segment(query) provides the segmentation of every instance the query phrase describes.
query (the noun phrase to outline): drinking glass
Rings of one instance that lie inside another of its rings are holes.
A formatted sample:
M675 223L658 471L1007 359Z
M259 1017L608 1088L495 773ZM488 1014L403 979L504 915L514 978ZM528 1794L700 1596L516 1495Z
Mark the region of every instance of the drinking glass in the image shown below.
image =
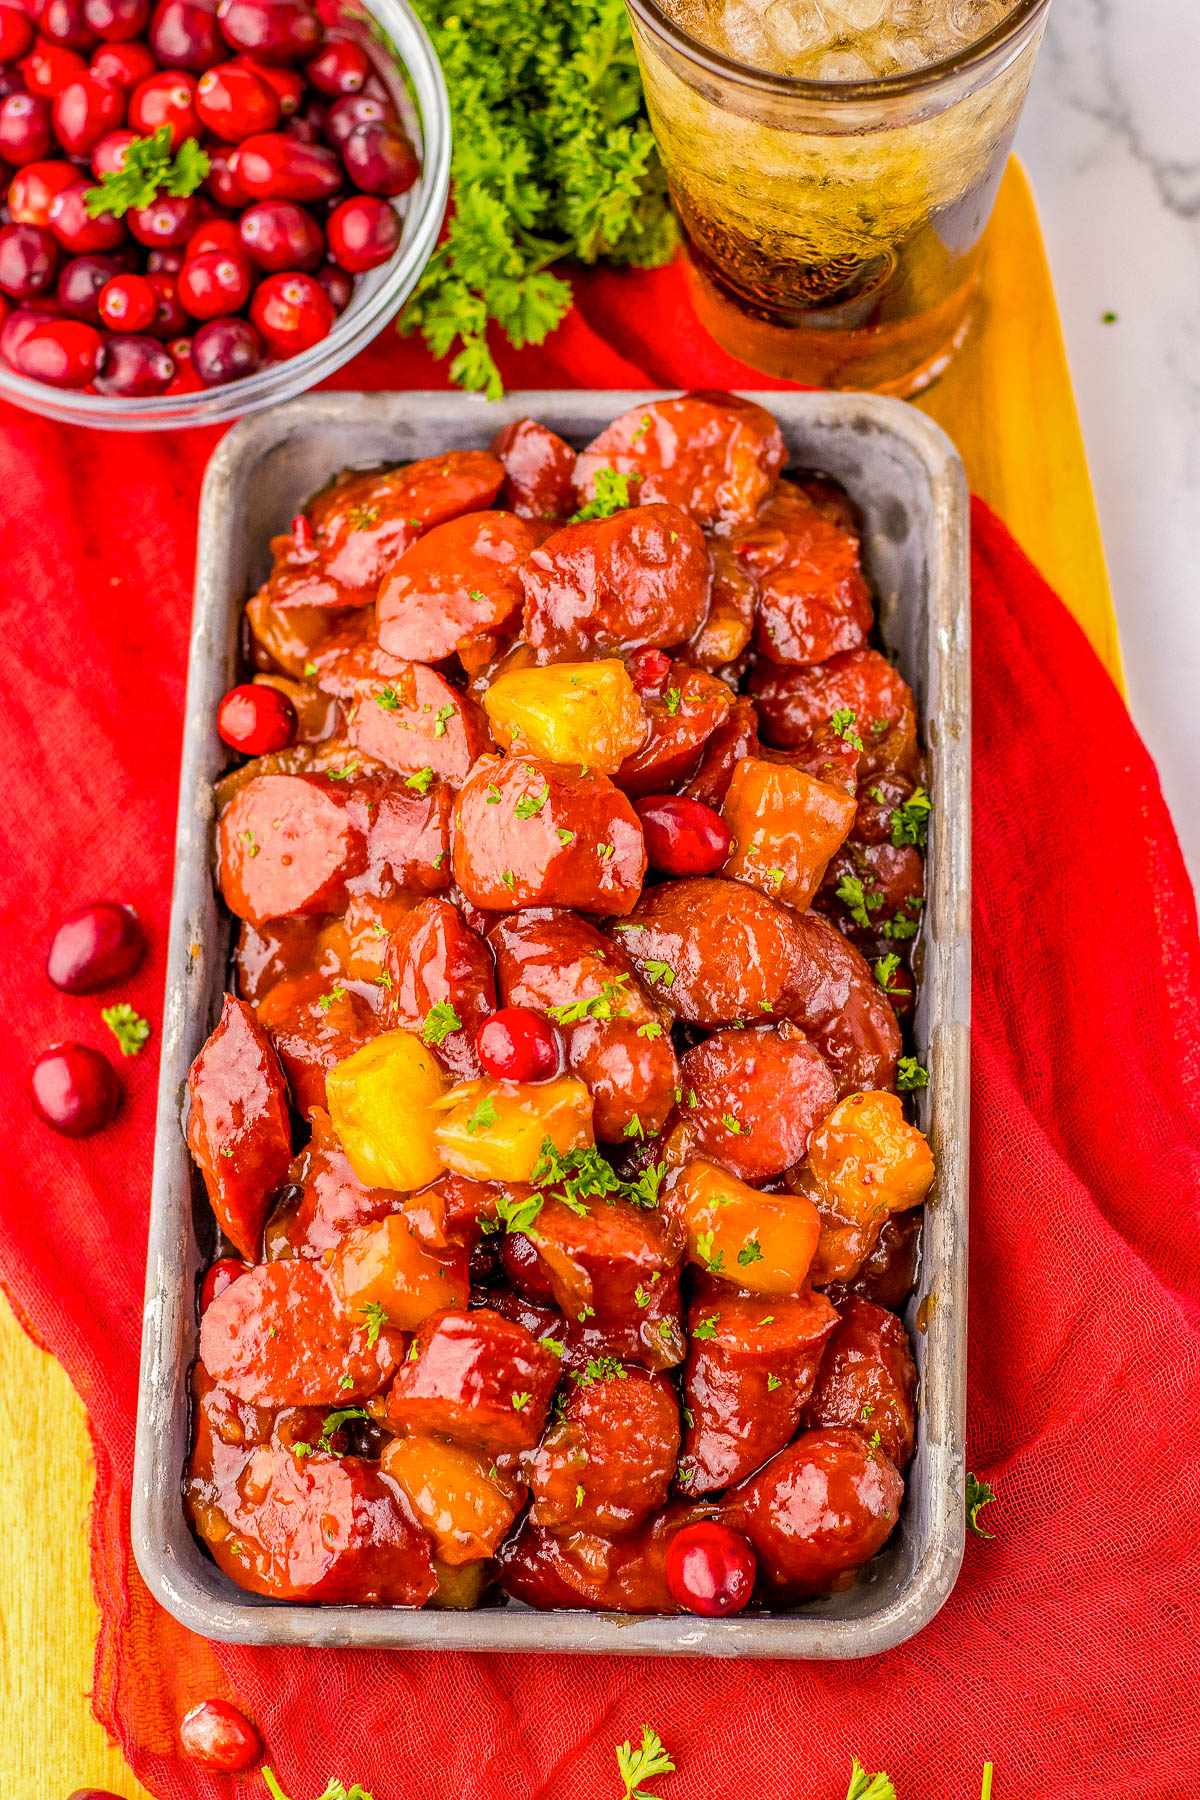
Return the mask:
M726 350L764 373L817 386L910 395L934 382L967 337L979 304L981 234L990 216L1041 41L1050 0L1022 0L985 36L945 60L908 72L866 80L823 81L770 73L713 50L672 19L657 0L627 0L650 115L684 236L689 279L699 319Z

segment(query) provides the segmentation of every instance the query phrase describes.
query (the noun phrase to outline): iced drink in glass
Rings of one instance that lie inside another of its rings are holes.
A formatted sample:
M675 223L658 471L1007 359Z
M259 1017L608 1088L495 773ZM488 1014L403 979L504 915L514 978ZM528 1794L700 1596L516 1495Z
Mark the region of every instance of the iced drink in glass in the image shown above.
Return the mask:
M701 319L724 348L763 372L820 386L912 394L936 379L971 328L979 297L979 240L992 210L1041 39L1050 0L627 0L651 117L685 237L693 294Z

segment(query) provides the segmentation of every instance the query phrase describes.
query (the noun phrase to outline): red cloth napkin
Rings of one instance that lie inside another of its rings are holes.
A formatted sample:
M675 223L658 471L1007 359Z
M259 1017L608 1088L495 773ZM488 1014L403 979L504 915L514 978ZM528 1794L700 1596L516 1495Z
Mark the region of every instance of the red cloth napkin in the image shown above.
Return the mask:
M619 1793L611 1747L650 1721L675 1753L680 1772L658 1784L675 1800L841 1800L852 1753L891 1772L904 1800L973 1800L985 1757L997 1761L996 1800L1161 1796L1194 1769L1200 1726L1192 1640L1200 1578L1200 959L1193 899L1153 768L1111 683L1067 612L983 505L974 510L975 754L975 960L970 1397L971 1465L999 1490L949 1604L920 1638L881 1659L850 1665L722 1664L352 1652L259 1652L205 1645L152 1604L130 1561L127 1528L155 1077L153 1051L121 1067L128 1098L118 1123L95 1140L70 1144L30 1119L25 1068L40 1046L67 1035L114 1050L95 1001L57 995L41 974L46 937L66 909L98 895L132 901L150 928L150 960L121 994L157 1022L160 1015L197 490L215 434L126 437L69 432L8 409L0 417L0 527L5 545L7 702L0 719L10 1040L0 1085L12 1137L0 1185L0 1273L23 1322L61 1360L89 1409L98 1462L92 1566L103 1615L92 1702L140 1777L157 1795L227 1800L246 1790L177 1759L173 1727L189 1703L217 1692L237 1699L257 1723L288 1792L312 1800L334 1773L391 1800L591 1800ZM577 308L544 350L504 355L509 385L765 385L718 350L694 323L677 270L583 280ZM443 370L388 332L337 383L342 387L443 385Z

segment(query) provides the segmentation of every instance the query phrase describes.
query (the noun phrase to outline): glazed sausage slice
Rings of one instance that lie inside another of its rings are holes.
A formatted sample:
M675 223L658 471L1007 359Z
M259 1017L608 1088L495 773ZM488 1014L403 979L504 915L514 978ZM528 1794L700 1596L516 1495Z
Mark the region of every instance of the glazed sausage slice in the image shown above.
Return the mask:
M265 1229L264 1258L271 1261L291 1255L317 1257L334 1248L346 1233L398 1210L403 1198L392 1190L367 1188L354 1174L323 1108L311 1109L312 1136L306 1149L292 1162L285 1187Z
M248 1004L226 993L220 1020L190 1068L188 1082L191 1108L187 1132L188 1147L203 1176L210 1202L220 1227L247 1260L256 1260L264 1223L274 1191L286 1181L292 1152L286 1085L276 1053Z
M686 1127L692 1151L727 1168L742 1180L752 1183L775 1178L806 1155L811 1131L834 1107L838 1095L834 1079L820 1053L795 1026L785 1023L775 1027L720 1031L688 1050L682 1059L680 1082L686 1105Z
M477 702L454 688L435 670L419 662L407 662L400 673L383 682L360 678L354 685L355 697L347 716L347 733L352 744L405 776L420 775L427 769L456 787L462 784L476 758L492 745L485 716Z
M667 791L692 772L706 742L729 715L735 695L725 682L703 670L672 662L662 693L647 693L642 697L648 733L639 748L623 760L613 779L628 794L639 796Z
M344 1311L328 1270L314 1261L296 1258L255 1267L214 1298L203 1315L200 1331L200 1360L213 1379L240 1399L267 1406L318 1405L336 1407L356 1404L380 1391L390 1379L404 1350L404 1337L384 1327L371 1344L367 1325Z
M792 915L801 950L795 966L785 1010L814 1041L836 1076L839 1096L861 1089L893 1088L902 1038L893 1008L860 952L829 922L811 911Z
M387 1423L407 1433L437 1433L464 1444L498 1452L531 1448L538 1441L560 1372L559 1360L520 1326L485 1307L470 1313L447 1309L422 1322L414 1337L415 1357L405 1360L388 1397Z
M304 1117L325 1106L325 1077L328 1070L367 1041L378 1029L372 1008L361 996L313 971L289 977L275 985L258 1010L259 1023L266 1029L288 1079L297 1111Z
M585 1201L582 1212L554 1197L544 1202L531 1239L548 1278L552 1294L568 1321L569 1341L595 1356L610 1356L660 1370L676 1365L684 1355L679 1288L682 1246L677 1236L655 1209L644 1209L611 1196Z
M677 1019L709 1027L761 1020L765 1013L786 1017L788 997L796 980L802 948L796 928L796 915L743 883L713 877L677 879L648 890L626 922L615 928L622 947L645 978L652 962L660 972L656 994Z
M405 552L384 576L378 593L377 632L380 647L393 656L419 662L437 662L456 653L469 656L473 666L482 667L499 647L498 629L523 603L519 569L534 547L536 536L527 524L513 515L494 511L465 514L430 530Z
M535 1525L555 1531L622 1533L634 1529L666 1501L675 1470L680 1436L678 1401L667 1379L615 1363L601 1376L584 1371L568 1377L569 1398L558 1420L552 1424L525 1469L534 1500L530 1516Z
M732 1290L724 1283L702 1276L689 1312L690 1347L685 1376L687 1423L679 1484L689 1495L700 1496L744 1479L789 1442L799 1425L814 1386L823 1351L839 1321L833 1306L822 1296L805 1292L796 1297L767 1297Z
M472 1078L482 1073L474 1043L479 1028L496 1007L496 990L491 956L484 942L464 923L457 909L445 900L432 898L423 901L390 936L385 961L382 1021L387 1029L401 1027L428 1034L426 1038L445 1067L459 1079ZM429 1018L434 1007L442 1007L441 1022ZM444 1009L449 1008L460 1023L456 1028Z
M840 1318L825 1348L804 1422L810 1427L842 1427L858 1431L873 1448L881 1448L901 1470L912 1456L915 1436L914 1402L917 1374L908 1337L900 1318L863 1298L851 1297L839 1305Z
M737 764L745 759L759 756L761 751L758 736L758 716L752 701L739 696L706 741L700 763L688 782L680 791L720 812Z
M321 775L268 775L254 778L238 791L220 818L218 833L218 879L223 898L234 915L256 926L285 915L335 913L345 908L348 880L366 866L366 839L347 811L345 795L333 780Z
M450 883L450 826L453 798L451 787L437 779L426 789L427 774L417 777L422 791L413 790L411 782L388 777L360 780L347 784L347 801L355 818L361 818L365 830L368 867L348 883L350 894L363 900L395 901L403 895L442 890Z
M784 671L765 663L752 672L749 686L759 708L761 735L766 743L786 750L808 747L816 732L840 711L853 714L853 726L863 746L859 769L863 776L893 769L911 775L919 765L915 709L911 691L892 665L874 649L859 647L807 668Z
M562 1608L637 1614L676 1614L681 1611L666 1582L665 1557L673 1536L685 1525L712 1514L712 1508L671 1504L627 1536L612 1538L584 1532L561 1534L539 1528L528 1517L499 1552L500 1586L511 1596L540 1609Z
M524 636L543 662L602 652L631 650L640 645L670 646L684 643L701 626L707 614L711 581L710 559L700 528L675 506L631 507L609 518L566 525L532 553L521 572L525 595Z
M735 532L730 543L735 556L754 578L759 592L753 642L758 653L774 663L794 666L818 663L863 645L875 617L860 565L857 537L832 521L795 485L782 481L753 522Z
M503 428L492 443L491 450L504 466L505 480L499 504L510 508L521 518L534 520L561 519L575 511L574 472L577 455L564 440L547 427L532 419L521 419Z
M610 915L626 914L635 905L647 867L641 826L631 805L606 777L527 756L480 759L462 788L455 803L453 864L455 879L467 898L479 907L505 912L525 907L557 906Z
M726 525L752 519L784 466L785 450L778 424L763 407L734 395L697 392L635 408L617 418L579 455L575 482L585 500L593 498L597 472L606 467L631 476L631 489L641 504L664 501L682 508L703 526Z

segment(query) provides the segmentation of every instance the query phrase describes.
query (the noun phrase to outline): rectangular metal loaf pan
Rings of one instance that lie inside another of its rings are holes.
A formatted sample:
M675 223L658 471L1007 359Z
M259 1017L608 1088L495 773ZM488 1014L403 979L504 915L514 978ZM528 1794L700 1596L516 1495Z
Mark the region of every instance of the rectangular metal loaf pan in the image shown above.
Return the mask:
M970 946L970 695L968 499L963 467L946 436L909 405L880 397L815 393L753 395L779 419L793 465L822 470L844 484L865 516L864 548L885 647L915 691L929 760L932 816L922 937L924 968L915 1039L931 1081L918 1106L938 1162L937 1182L926 1219L919 1287L907 1312L920 1372L917 1450L897 1531L853 1588L785 1613L716 1620L535 1611L509 1602L469 1612L332 1607L270 1601L238 1590L204 1554L185 1523L180 1486L188 1451L188 1375L197 1347L197 1281L211 1232L207 1201L183 1141L187 1069L217 1017L229 965L232 923L217 902L212 873L213 784L228 760L214 727L218 700L236 678L241 607L269 570L268 544L311 494L343 468L405 462L453 448L485 447L504 423L532 414L581 447L617 414L661 395L616 391L548 391L510 395L498 404L446 393L317 394L245 420L226 436L208 465L201 505L157 1121L132 1522L136 1560L151 1591L174 1617L203 1636L240 1643L608 1654L834 1659L874 1655L907 1639L930 1620L950 1593L963 1553ZM924 1333L912 1328L921 1302Z

